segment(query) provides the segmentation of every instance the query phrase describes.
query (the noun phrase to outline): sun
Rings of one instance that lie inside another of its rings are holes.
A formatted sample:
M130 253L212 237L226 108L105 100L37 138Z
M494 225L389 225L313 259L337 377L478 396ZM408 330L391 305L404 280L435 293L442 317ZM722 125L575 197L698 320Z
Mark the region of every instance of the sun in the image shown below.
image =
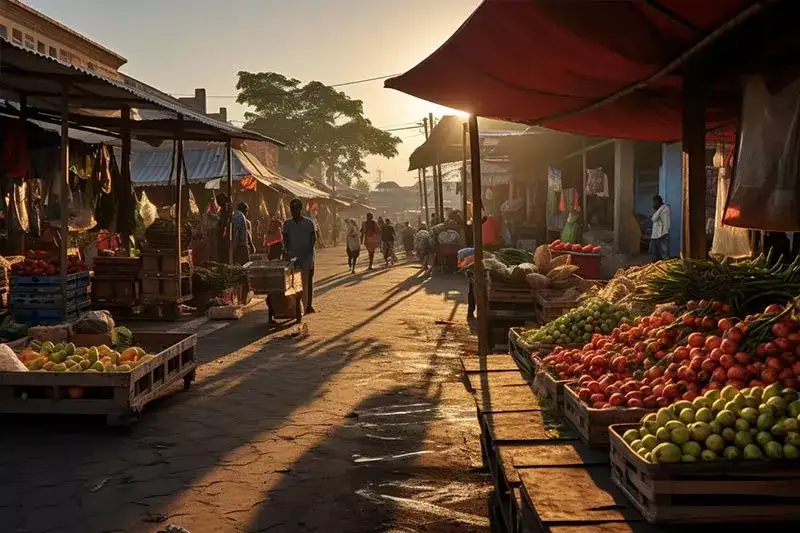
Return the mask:
M434 103L430 103L431 110L434 114L438 116L449 115L453 115L462 118L467 118L471 115L466 112L439 105Z

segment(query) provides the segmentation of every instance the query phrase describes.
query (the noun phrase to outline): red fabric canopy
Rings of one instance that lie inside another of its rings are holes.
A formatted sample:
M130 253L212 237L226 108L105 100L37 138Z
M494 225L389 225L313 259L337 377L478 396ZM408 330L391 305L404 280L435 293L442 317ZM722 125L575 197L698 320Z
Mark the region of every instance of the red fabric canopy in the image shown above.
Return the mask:
M655 74L713 32L756 3L749 0L645 0L613 1L581 0L485 0L453 36L429 57L403 75L387 80L386 86L435 103L481 116L531 123L576 134L658 141L673 140L681 137L681 104L682 76L674 70L640 89L594 108L585 109ZM709 128L735 120L735 107L712 101L708 113Z

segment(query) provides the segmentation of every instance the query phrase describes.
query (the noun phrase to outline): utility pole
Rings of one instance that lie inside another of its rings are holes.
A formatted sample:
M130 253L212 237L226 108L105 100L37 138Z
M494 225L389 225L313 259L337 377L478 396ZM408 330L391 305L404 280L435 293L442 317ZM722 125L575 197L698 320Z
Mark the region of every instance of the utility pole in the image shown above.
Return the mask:
M434 198L434 212L437 219L438 223L442 223L441 216L439 209L440 202L439 195L439 187L438 182L441 178L441 176L437 176L437 166L433 164L432 169L432 174ZM428 119L430 125L430 129L431 135L435 124L433 114L429 112ZM426 134L426 141L428 136Z
M377 174L377 182L379 185L382 181L382 175L383 171L380 169L376 169L375 173Z
M429 209L427 189L427 182L426 167L421 168L422 176L422 185L424 205L425 215L425 224L430 225ZM428 138L428 119L424 117L423 122L426 142Z

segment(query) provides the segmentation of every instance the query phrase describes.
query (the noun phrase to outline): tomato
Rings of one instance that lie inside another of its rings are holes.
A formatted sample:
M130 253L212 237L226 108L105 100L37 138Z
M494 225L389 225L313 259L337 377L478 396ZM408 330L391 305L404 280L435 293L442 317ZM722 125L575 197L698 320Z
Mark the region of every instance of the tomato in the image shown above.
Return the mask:
M727 369L722 367L718 367L713 371L711 376L712 380L720 383L724 383L727 379Z
M697 301L691 300L686 303L686 308L690 310L692 310L697 309L698 305Z
M752 361L752 357L748 353L744 352L737 352L734 356L735 361L739 364L743 365L747 365Z
M794 374L791 368L784 368L784 369L780 371L778 378L781 381L788 378L794 377Z
M730 340L737 344L741 343L745 335L744 331L738 327L733 327L728 330L725 335L726 339Z
M639 390L643 397L646 397L652 395L652 388L648 385L642 385L640 389Z
M603 401L593 402L592 407L594 409L604 409L606 405L605 401Z
M728 380L732 380L744 382L748 378L748 373L746 369L739 365L734 365L727 370L727 376Z
M792 365L791 367L793 372L795 376L800 376L800 361L795 361Z
M731 354L731 355L736 353L738 349L738 344L735 342L725 337L720 343L719 347L722 352L726 354Z
M586 386L592 394L596 394L601 392L603 388L601 384L599 382L595 381L589 381L586 385Z
M717 323L717 329L723 332L725 332L733 327L734 325L731 319L729 318L721 318Z
M666 397L673 400L677 398L680 392L678 388L675 384L669 384L664 387L663 394Z
M716 322L713 318L709 317L704 317L702 320L701 325L702 330L707 330L710 331L716 328Z
M686 315L682 318L682 322L684 326L690 327L694 327L695 323L695 318L690 315Z
M764 383L768 385L776 382L778 377L779 372L773 368L769 368L767 367L762 370L761 374L761 378Z
M686 401L690 401L690 402L697 398L699 395L697 392L693 391L686 391L681 397L681 399Z
M767 307L763 313L764 315L777 314L778 314L784 311L784 307L780 305L776 304L772 304Z
M722 340L719 336L715 335L709 335L706 339L704 344L704 348L709 351L713 349L717 348L721 346Z
M765 383L759 380L755 379L749 381L748 386L752 388L755 387L764 387Z
M711 351L708 358L713 361L718 362L723 354L722 350L718 348Z
M621 406L625 403L625 399L623 395L620 393L614 393L616 394L612 394L609 398L609 403L613 406Z
M798 387L798 381L796 378L792 377L793 378L787 378L783 380L782 381L784 387L795 389Z
M787 352L792 351L792 344L790 340L786 337L777 337L773 339L773 343L778 347L779 351L783 352Z
M691 333L688 338L688 343L690 347L703 347L705 343L705 336L699 333Z
M663 396L660 396L656 398L656 402L659 407L664 407L668 406L671 402L670 399L667 398Z
M767 342L764 347L764 352L766 356L771 356L778 355L781 351L778 347L774 342Z
M604 394L600 393L595 393L590 396L590 401L593 403L602 402L600 403L605 403L606 397Z
M771 368L779 372L784 369L784 364L783 360L779 357L774 356L770 356L766 358L765 364L767 368Z
M791 332L789 327L786 323L782 322L777 322L772 325L771 330L772 334L776 337L784 338L788 336Z
M643 401L644 407L648 409L652 409L656 408L658 404L657 405L656 397L652 395L647 395L649 396L644 397Z
M718 364L714 360L710 359L706 359L702 361L701 366L701 370L708 372L713 372L714 369L717 368Z
M582 401L586 402L590 401L592 394L589 390L588 388L581 388L578 392L578 396Z
M722 368L726 369L726 370L730 368L734 363L735 361L732 355L728 354L723 354L720 358L719 362Z

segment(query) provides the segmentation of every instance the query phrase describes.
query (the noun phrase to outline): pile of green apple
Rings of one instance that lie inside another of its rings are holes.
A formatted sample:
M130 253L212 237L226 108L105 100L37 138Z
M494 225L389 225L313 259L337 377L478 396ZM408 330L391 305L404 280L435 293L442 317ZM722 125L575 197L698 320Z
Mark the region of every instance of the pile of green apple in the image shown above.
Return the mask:
M800 400L796 389L782 387L779 382L765 388L755 387L738 390L729 385L720 390L712 389L691 401L679 401L643 417L640 428L624 431L623 438L644 460L654 463L669 463L726 460L787 459L800 458Z

